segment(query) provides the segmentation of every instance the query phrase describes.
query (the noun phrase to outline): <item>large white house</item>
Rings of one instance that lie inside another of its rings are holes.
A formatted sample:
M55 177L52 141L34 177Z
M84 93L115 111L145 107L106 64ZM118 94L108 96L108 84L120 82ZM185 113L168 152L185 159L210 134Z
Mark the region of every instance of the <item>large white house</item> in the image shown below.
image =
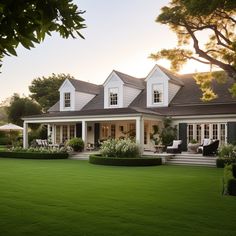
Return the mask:
M172 117L173 124L177 126L178 132L178 138L183 141L183 149L187 149L187 144L190 140L196 139L200 144L204 138L220 139L220 144L236 142L236 99L231 96L228 89L235 81L229 79L225 84L218 84L213 81L213 87L219 97L214 100L206 103L200 100L202 95L192 76L195 74L177 75L160 66L156 65L147 76L146 78L136 78L113 70L102 85L98 85L78 80L70 79L66 79L59 89L60 95L60 100L53 106L49 110L46 114L32 116L23 118L24 122L24 147L28 147L28 123L39 123L48 125L48 134L53 144L59 144L73 137L82 137L85 143L97 144L99 140L104 140L111 137L116 138L129 135L133 133L137 141L143 149L153 149L153 143L150 137L154 125L162 125L164 117Z

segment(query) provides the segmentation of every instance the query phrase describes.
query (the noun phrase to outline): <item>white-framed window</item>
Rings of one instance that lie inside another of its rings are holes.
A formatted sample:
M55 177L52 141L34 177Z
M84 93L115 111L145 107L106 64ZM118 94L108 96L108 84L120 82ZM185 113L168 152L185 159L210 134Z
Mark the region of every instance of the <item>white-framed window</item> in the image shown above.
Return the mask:
M194 136L193 133L194 135L193 131L194 127L193 124L189 124L188 127L188 142L191 142L194 138Z
M67 92L68 93L64 93L64 107L66 108L71 107L71 94Z
M158 104L163 102L163 84L153 84L152 87L152 103L154 104Z
M110 88L109 91L109 106L117 106L118 104L118 88Z

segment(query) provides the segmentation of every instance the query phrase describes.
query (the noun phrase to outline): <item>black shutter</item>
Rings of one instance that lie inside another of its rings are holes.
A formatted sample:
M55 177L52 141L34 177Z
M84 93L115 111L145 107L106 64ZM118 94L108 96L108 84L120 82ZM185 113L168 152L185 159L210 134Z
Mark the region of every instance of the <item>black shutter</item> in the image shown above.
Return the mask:
M99 146L99 142L98 141L100 137L100 123L95 123L94 126L94 144L97 148Z
M82 123L77 123L76 126L76 137L82 138Z
M179 123L179 139L182 140L182 146L181 144L182 150L183 151L187 151L187 123Z
M227 142L232 144L236 144L236 122L228 122L227 125Z

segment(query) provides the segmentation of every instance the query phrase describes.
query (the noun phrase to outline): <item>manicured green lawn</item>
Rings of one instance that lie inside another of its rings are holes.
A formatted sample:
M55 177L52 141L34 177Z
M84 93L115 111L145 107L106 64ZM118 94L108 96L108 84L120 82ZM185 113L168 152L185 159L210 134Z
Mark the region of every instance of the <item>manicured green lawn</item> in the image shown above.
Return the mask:
M36 236L40 235L45 236L49 235L62 236L80 235L93 236L127 236L170 236L186 236L198 235L205 236L225 236L236 235L236 197L222 196L222 169L198 167L165 166L147 167L120 167L98 166L89 164L85 161L59 160L28 160L6 159L0 158L0 235L6 236L11 235L23 236L28 235Z

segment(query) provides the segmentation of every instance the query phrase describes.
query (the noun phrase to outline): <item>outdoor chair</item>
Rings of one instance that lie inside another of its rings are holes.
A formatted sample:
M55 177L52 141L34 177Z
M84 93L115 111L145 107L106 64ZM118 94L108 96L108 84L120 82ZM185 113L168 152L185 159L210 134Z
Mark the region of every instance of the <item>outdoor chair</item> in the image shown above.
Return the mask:
M181 148L182 140L173 140L173 142L172 146L167 146L166 152L169 153L181 153Z
M207 145L206 142L204 146L204 142L202 146L200 146L198 150L200 151L198 152L202 152L202 155L205 156L211 156L216 154L217 152L217 151L219 144L219 140L211 140Z

